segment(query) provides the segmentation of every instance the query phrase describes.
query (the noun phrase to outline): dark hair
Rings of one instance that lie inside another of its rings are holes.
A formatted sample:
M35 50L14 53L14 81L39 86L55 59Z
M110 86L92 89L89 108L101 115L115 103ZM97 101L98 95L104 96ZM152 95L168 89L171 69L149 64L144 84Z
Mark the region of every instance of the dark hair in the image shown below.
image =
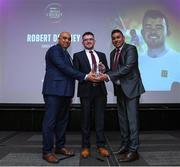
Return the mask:
M123 36L124 36L121 30L117 29L114 29L111 33L111 37L112 37L114 33L119 33Z
M143 23L144 26L146 20L149 18L154 18L152 19L160 18L165 19L166 24L167 28L167 32L169 32L169 26L167 17L160 11L156 10L149 10L145 12L142 23Z
M92 35L94 38L94 34L91 32L86 32L82 35L82 39L85 35Z

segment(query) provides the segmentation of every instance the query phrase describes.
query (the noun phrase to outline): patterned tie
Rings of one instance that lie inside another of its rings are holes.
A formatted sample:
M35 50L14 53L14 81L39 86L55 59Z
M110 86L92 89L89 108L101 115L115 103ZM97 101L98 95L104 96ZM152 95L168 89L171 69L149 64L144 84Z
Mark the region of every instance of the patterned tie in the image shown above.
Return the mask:
M94 56L93 51L89 51L90 55L91 54L92 63L93 67L92 65L94 71L98 70L97 69L97 63L95 58L95 54Z
M119 61L120 53L120 49L118 48L117 47L116 51L112 65L112 70L118 69L117 68L118 63Z

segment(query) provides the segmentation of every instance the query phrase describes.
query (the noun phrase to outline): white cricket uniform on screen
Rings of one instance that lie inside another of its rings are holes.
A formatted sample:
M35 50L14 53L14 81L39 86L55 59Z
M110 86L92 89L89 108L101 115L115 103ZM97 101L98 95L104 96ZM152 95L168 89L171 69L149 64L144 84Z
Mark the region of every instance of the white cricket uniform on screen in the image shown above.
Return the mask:
M170 91L172 86L173 82L180 82L180 54L175 51L171 49L168 49L168 53L167 51L165 55L159 57L153 58L144 54L145 55L139 56L139 66L143 83L146 91Z

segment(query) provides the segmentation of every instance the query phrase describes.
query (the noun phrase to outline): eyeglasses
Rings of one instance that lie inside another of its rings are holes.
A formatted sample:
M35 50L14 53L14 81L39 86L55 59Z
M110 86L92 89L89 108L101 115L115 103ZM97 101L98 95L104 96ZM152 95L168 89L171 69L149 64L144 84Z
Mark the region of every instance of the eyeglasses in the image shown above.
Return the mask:
M84 42L89 41L94 41L94 39L92 38L88 38L90 39L83 39Z

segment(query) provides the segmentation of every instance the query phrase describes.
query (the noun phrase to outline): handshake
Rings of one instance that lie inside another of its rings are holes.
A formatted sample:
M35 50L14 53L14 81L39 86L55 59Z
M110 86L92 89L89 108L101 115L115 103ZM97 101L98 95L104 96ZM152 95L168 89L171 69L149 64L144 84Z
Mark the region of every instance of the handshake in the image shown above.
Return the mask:
M105 65L100 62L97 67L94 68L94 66L92 69L88 74L86 79L89 81L94 82L98 82L107 81L109 80L107 74L104 74L106 70Z

